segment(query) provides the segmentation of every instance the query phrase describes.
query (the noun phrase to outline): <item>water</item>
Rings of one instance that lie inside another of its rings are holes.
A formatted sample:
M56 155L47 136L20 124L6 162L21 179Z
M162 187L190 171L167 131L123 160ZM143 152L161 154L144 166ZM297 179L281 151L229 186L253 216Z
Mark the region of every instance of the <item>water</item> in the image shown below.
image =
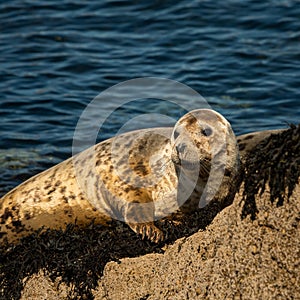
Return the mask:
M249 0L207 1L194 0L178 1L55 1L14 0L1 2L0 11L0 195L25 179L70 156L72 151L72 140L76 124L84 108L98 94L111 86L132 78L150 76L168 78L186 84L204 96L212 107L223 114L231 123L236 133L241 134L252 131L284 127L288 123L299 123L300 71L300 2L295 0L253 1ZM112 121L107 123L101 138L111 137L131 114L155 112L161 106L146 101L135 103ZM176 115L176 109L170 109L170 113ZM109 109L109 103L103 109Z

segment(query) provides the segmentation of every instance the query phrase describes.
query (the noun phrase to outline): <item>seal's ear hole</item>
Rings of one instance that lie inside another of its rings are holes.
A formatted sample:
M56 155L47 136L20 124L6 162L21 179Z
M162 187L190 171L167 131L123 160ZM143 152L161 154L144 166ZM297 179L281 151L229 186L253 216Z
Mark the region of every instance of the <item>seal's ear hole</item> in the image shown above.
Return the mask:
M212 128L208 127L205 128L204 127L201 131L201 134L208 137L209 136L211 136L213 132Z

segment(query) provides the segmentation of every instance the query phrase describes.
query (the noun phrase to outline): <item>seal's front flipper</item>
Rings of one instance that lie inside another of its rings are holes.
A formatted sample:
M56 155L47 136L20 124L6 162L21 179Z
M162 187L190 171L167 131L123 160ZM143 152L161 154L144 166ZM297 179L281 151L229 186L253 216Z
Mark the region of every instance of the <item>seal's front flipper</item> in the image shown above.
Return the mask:
M164 240L164 235L162 231L154 225L154 206L153 202L142 203L137 201L133 202L127 204L125 215L125 221L132 230L138 234L142 235L142 239L148 238L150 240L155 243L158 243Z
M153 222L148 222L150 223L130 223L128 224L132 230L138 234L142 235L142 239L148 238L150 240L155 243L158 243L164 240L164 235L162 231L155 226Z

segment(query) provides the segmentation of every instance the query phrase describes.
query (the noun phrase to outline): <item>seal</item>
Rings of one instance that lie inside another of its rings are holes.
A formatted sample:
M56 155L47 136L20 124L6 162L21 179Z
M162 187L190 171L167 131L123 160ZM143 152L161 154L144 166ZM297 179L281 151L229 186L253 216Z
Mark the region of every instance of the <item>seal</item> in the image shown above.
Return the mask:
M171 215L189 212L205 206L214 198L219 199L228 193L233 178L238 171L239 159L237 141L229 123L221 114L209 109L197 109L186 114L178 120L174 127L142 129L125 133L104 141L27 180L5 195L0 201L0 241L15 242L37 230L65 228L67 224L74 223L85 227L92 222L105 225L113 218L126 222L136 233L157 243L164 239L163 232L154 225L154 221Z

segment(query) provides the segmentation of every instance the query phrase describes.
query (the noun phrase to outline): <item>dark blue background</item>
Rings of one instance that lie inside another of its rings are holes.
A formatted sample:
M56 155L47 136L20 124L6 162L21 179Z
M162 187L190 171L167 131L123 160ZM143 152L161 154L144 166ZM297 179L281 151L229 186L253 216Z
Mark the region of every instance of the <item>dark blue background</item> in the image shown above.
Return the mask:
M122 81L138 77L151 76L169 78L186 84L204 96L212 107L222 113L231 123L236 133L240 134L252 131L284 127L286 122L299 123L300 43L300 2L295 0L252 1L248 0L208 1L192 0L178 1L36 1L13 0L0 3L0 193L7 191L26 178L70 156L74 130L81 112L90 101L102 91ZM124 121L119 117L120 125L115 122L107 123L102 138L111 137ZM146 113L153 110L153 105L136 103L135 112Z

